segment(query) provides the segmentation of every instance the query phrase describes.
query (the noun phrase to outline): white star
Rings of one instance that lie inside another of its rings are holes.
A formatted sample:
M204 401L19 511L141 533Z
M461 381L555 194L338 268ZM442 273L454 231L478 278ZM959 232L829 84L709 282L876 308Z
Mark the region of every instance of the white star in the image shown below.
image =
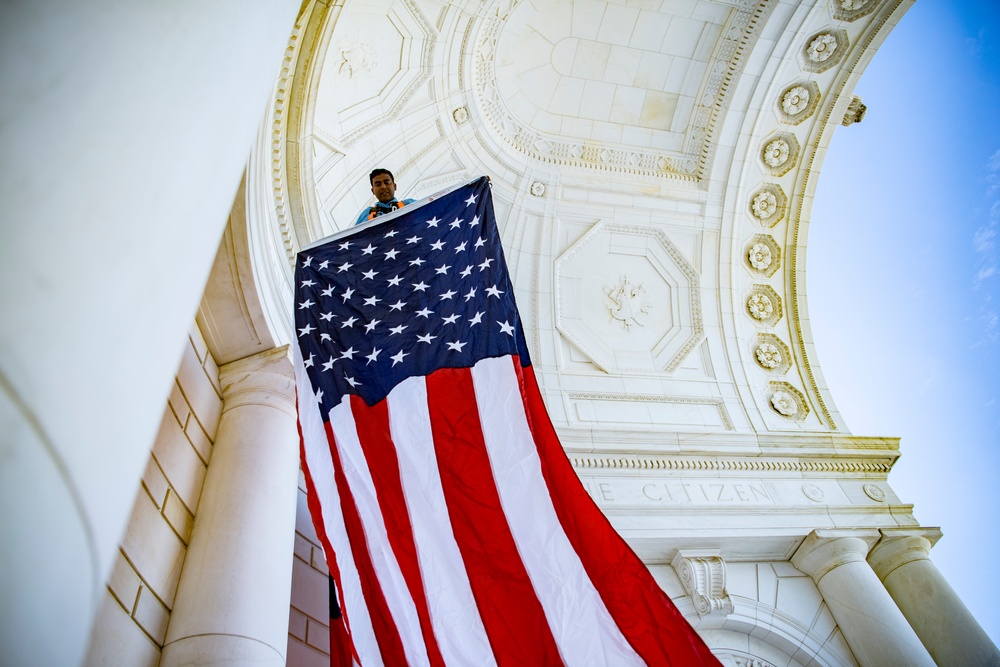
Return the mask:
M361 383L356 381L355 378L345 375L344 378L351 386L353 388L354 388L360 385Z
M372 321L368 323L365 327L366 333L369 333L382 321L378 320L372 320Z
M385 258L388 259L395 259L396 255L400 252L394 249L385 253Z
M439 240L431 244L431 248L434 250L441 250L445 244L444 242Z
M443 318L443 322L446 324L454 324L460 316L456 314L450 316Z
M477 249L485 245L486 242L484 238L480 237L476 242L474 248Z
M326 313L320 314L320 319L328 322L332 321L333 314L332 311Z
M322 369L323 371L327 371L331 370L334 363L334 358L331 356L329 360L322 365Z
M438 223L440 220L435 216L434 218L426 221L428 227L437 227Z
M341 250L345 250L351 245L351 241L345 241L339 245L339 249Z
M312 332L311 331L315 329L311 324L307 324L306 327L300 329L300 337L303 336L307 335Z
M344 293L342 296L343 302L345 303L352 297L355 290L354 288L348 288Z
M419 343L420 342L430 344L433 339L438 337L430 334L425 335L417 337Z
M469 320L471 326L479 323L481 323L484 312L480 311L479 310L473 318Z
M467 243L464 240L463 242L454 248L455 252L465 252Z
M343 352L339 358L344 359L344 358L353 360L353 355L356 353L352 346Z
M441 300L447 300L452 298L456 293L456 292L452 290L448 290L448 291L440 295Z
M377 275L377 272L373 270L368 270L370 271L364 272L362 274L363 278L368 279L374 279L375 275Z
M451 224L450 222L450 228L453 229L459 228L462 222L465 222L457 217Z
M368 306L375 306L381 299L374 295L369 298L364 300L364 304Z
M421 266L426 261L419 257L415 259L410 261L409 264L412 266Z
M486 291L489 296L494 296L499 298L502 293L495 285L494 286L487 288Z
M306 368L312 367L314 364L314 359L315 355L311 353L309 358L303 361L303 366Z
M402 362L404 357L409 355L408 353L404 353L401 349L397 354L390 357L393 361L392 367L398 363Z
M331 341L332 343L332 339L329 334L324 332L320 334L320 341Z
M321 389L316 393L315 398L317 403L322 403L323 395L323 390Z
M341 328L345 328L352 327L355 322L356 322L358 318L352 316L352 317L344 321Z
M420 241L422 239L420 238L415 235L405 240L407 244L414 244Z
M311 300L311 299L306 300L306 301L299 304L299 309L305 309L310 307L314 305L314 304Z
M325 270L329 265L329 260L325 260L319 264L318 267L321 270Z
M370 242L367 247L362 249L362 254L364 255L368 255L372 254L375 249L375 248Z
M421 292L426 290L426 289L430 286L422 281L420 282L412 285L415 291L419 291Z
M301 282L301 287L310 287L312 286L316 283L310 279L306 280Z
M337 267L338 271L339 272L343 272L348 270L354 265L348 262L345 262L345 263Z
M503 322L497 321L497 324L500 325L501 331L503 333L513 336L514 327L506 321Z
M321 292L321 295L325 297L331 297L333 293L334 289L335 288L331 285L326 289Z
M446 275L448 270L452 267L448 265L443 265L443 266L436 268L435 271L438 274Z
M474 216L472 220L470 221L469 226L477 226L479 223L479 218L478 216Z
M390 328L390 335L394 335L402 333L402 331L406 329L408 327L405 325L398 325L400 326Z
M401 279L397 274L396 276L390 279L389 278L388 284L391 286L399 286Z
M459 342L451 342L447 343L448 349L456 351L461 352L463 347L468 343L466 342Z
M466 302L475 297L477 289L473 287L473 288L470 289L469 293L465 295L465 300Z
M376 348L369 354L365 357L368 361L368 365L372 362L377 361L378 354L383 350Z
M303 263L303 267L309 267L313 259L310 255L309 257L306 257Z
M396 230L392 230L384 235L384 238L390 238L394 237L397 233L397 231Z
M425 307L419 311L415 312L416 316L423 317L427 318L433 311L430 310Z
M406 304L400 300L399 300L394 304L390 304L390 309L393 310L401 310L401 308Z
M471 195L470 195L469 199L465 200L465 203L468 205L474 204L476 200L476 196L473 194Z
M480 270L482 271L489 267L493 260L491 258L483 261L479 266Z
M469 264L460 274L461 277L468 277L471 273L473 266Z

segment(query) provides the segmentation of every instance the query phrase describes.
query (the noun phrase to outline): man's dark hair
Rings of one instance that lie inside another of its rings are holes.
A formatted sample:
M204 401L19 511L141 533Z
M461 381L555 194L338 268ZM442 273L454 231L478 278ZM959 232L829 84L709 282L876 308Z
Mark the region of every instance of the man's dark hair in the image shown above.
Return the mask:
M382 168L375 168L370 174L370 184L372 184L375 177L382 174L387 174L394 183L395 181L394 176L389 170Z

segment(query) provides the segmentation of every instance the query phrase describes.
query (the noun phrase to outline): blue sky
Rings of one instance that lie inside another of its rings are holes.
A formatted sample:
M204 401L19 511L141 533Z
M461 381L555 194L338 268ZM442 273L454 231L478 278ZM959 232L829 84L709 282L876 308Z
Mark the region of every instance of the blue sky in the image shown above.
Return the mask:
M888 480L924 526L940 526L945 533L931 557L996 643L1000 644L1000 579L995 566L1000 545L1000 257L1000 1L918 0L886 39L854 91L869 108L863 123L837 129L822 169L808 233L807 270L808 307L820 366L839 409L852 434L901 437L901 456Z

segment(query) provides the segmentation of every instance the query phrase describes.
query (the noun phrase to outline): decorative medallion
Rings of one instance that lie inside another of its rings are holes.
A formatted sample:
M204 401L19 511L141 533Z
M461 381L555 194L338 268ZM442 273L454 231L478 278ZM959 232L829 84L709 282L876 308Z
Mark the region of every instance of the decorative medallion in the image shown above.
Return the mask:
M768 403L775 412L783 417L796 421L802 421L808 414L809 410L804 395L796 388L785 382L772 382L768 387Z
M781 176L791 170L797 160L799 152L799 144L794 135L787 133L780 133L768 139L764 144L761 151L761 158L767 172L774 176Z
M651 308L645 297L645 288L640 284L633 284L625 274L621 279L618 285L606 288L609 301L609 308L612 319L617 321L627 332L635 325L644 326L644 320Z
M832 0L833 15L834 19L849 22L868 15L876 9L879 3L878 0Z
M874 483L866 483L863 487L865 494L870 498L878 502L885 502L886 496L884 490Z
M777 293L769 285L755 285L746 302L746 308L749 315L757 322L772 327L782 317L781 300Z
M777 111L781 121L790 124L798 124L813 114L818 107L820 95L818 85L811 81L804 81L791 86L784 91L778 100Z
M377 54L374 47L370 43L358 41L341 47L341 61L338 72L345 75L352 80L356 80L363 74L371 74L377 67Z
M461 124L467 121L469 117L468 110L466 106L462 106L457 108L453 112L453 118L456 124Z
M749 265L755 274L765 277L770 277L778 270L780 262L780 250L776 242L770 235L756 234L749 241L744 252Z
M802 485L802 492L807 498L815 502L822 502L825 497L823 490L817 485L810 483L806 483Z
M757 364L765 371L781 374L787 372L791 366L791 353L787 345L772 333L761 333L756 336L752 347L753 357Z
M802 54L803 58L803 66L807 71L819 73L831 68L841 61L849 46L847 34L844 30L829 30L814 35L806 41Z
M544 184L539 181L533 181L530 187L530 192L533 196L540 197L544 195L546 189Z
M775 184L765 184L750 197L748 208L751 216L763 226L772 227L781 219L784 214L787 198L781 188Z

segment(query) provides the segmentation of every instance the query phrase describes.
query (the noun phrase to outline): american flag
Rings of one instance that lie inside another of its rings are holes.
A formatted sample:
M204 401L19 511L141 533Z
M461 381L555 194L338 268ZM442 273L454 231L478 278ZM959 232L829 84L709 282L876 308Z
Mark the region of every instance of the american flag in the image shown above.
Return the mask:
M295 277L296 365L303 466L313 520L325 550L343 617L347 654L360 665L717 665L717 661L586 493L564 453L546 413L532 369L495 222L488 179L482 177L436 198L351 230L298 254Z

